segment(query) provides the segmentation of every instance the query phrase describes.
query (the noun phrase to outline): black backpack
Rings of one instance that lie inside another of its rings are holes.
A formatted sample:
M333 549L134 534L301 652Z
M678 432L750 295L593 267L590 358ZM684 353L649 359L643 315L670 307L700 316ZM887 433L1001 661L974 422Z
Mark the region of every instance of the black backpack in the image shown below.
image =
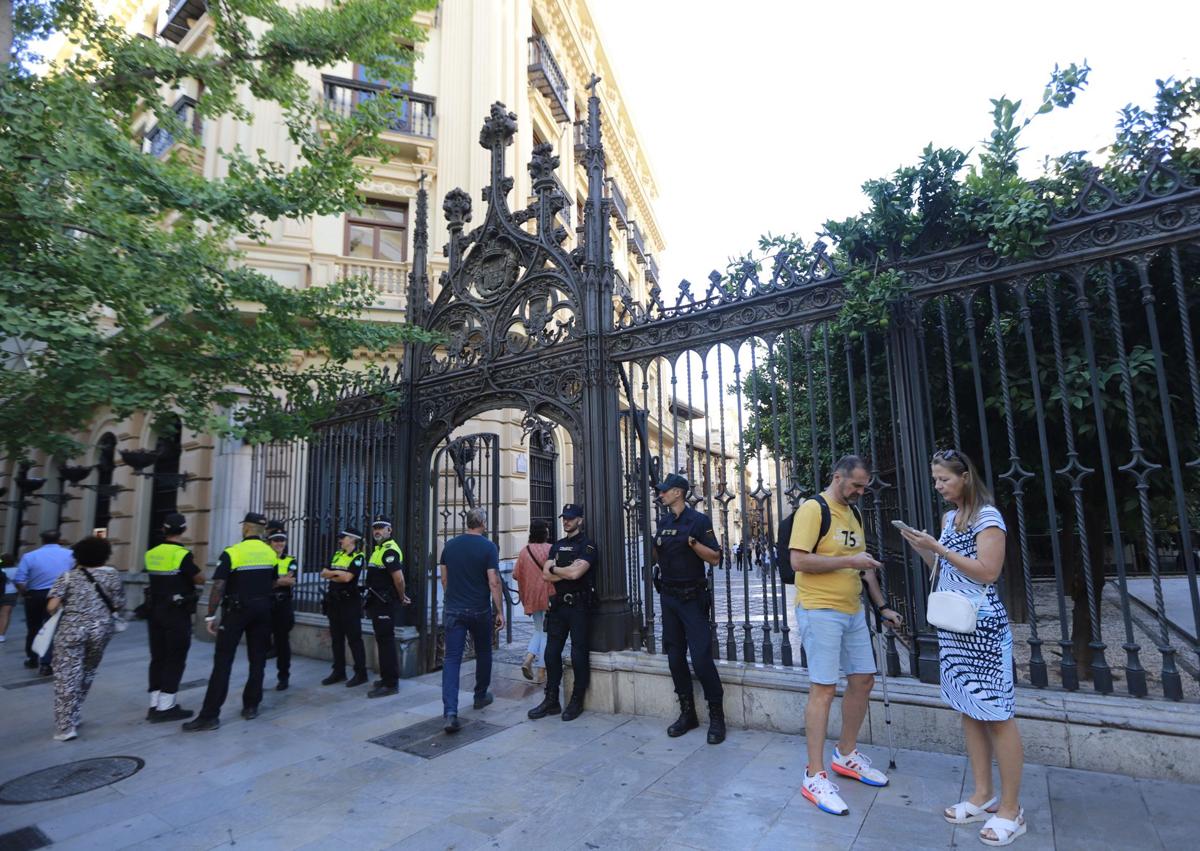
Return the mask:
M776 545L776 558L781 581L786 584L793 584L795 580L795 573L790 564L790 540L796 513L794 509L780 524ZM813 547L814 551L821 541L831 529L831 513L827 502L821 493L811 498L818 503L821 513L821 518L818 537ZM850 504L850 508L859 525L864 528L861 513L856 505Z

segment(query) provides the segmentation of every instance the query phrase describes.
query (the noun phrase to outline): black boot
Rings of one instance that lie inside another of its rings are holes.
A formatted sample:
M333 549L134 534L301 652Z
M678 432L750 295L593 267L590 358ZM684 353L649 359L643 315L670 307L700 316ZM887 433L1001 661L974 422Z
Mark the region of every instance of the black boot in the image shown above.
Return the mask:
M579 717L583 711L584 696L581 694L573 694L561 716L563 721L572 721Z
M699 727L699 721L697 716L693 695L678 695L680 706L680 716L668 727L667 732L670 737L679 737L691 730Z
M527 717L532 720L537 720L551 714L560 714L562 710L556 690L554 694L547 692L543 700L539 705L528 711Z
M721 702L713 702L708 702L710 722L707 737L708 744L720 744L725 740L726 734L725 718Z

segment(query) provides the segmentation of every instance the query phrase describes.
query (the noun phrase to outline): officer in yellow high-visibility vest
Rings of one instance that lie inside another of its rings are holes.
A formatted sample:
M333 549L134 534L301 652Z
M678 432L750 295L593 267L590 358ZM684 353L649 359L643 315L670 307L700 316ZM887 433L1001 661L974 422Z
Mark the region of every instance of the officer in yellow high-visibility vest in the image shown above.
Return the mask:
M150 549L145 555L145 567L149 580L149 593L147 619L150 653L149 680L150 705L146 719L155 723L190 718L194 713L179 706L176 697L185 667L192 636L193 619L199 594L196 586L202 586L205 580L190 550L180 542L187 527L184 515L172 512L164 518L164 542Z
M242 634L246 633L249 662L249 675L243 691L242 717L248 720L258 717L271 625L272 593L277 576L277 555L265 541L266 519L264 515L248 511L242 522L242 541L225 549L218 562L205 620L208 631L217 637L212 671L202 708L196 718L181 725L186 732L218 729L220 711L227 695L232 666ZM216 612L219 605L223 613L218 629Z
M345 680L346 687L354 687L366 683L368 679L361 625L362 615L362 602L359 579L366 560L362 551L362 535L355 529L346 526L339 534L338 542L339 550L332 558L329 566L321 571L321 577L330 581L324 599L324 610L329 622L333 662L331 674L322 680L322 685L331 685ZM345 645L350 647L354 669L353 677L346 681Z
M370 699L396 694L398 690L399 666L395 638L395 619L399 604L411 603L405 592L402 550L392 537L391 521L383 516L377 516L372 524L372 531L375 544L367 564L366 581L366 613L371 619L377 647L380 678L368 693Z
M294 626L293 590L298 572L298 563L296 557L288 554L288 536L282 521L271 521L267 526L268 542L277 555L277 576L273 591L271 640L276 660L277 678L276 691L283 691L289 688L291 651L290 644L290 633Z

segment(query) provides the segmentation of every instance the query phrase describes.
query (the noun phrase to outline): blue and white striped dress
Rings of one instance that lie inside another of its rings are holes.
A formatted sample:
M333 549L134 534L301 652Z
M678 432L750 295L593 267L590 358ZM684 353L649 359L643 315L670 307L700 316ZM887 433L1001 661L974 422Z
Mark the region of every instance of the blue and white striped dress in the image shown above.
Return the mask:
M979 583L955 569L948 561L942 558L937 590L983 596L974 634L965 634L939 629L940 677L943 699L954 709L974 719L984 721L1005 721L1014 715L1013 641L1007 613L993 585ZM993 505L981 507L973 523L963 532L954 527L956 511L952 509L946 516L940 539L943 546L968 558L977 558L977 536L985 529L994 527L1007 531L1001 514Z

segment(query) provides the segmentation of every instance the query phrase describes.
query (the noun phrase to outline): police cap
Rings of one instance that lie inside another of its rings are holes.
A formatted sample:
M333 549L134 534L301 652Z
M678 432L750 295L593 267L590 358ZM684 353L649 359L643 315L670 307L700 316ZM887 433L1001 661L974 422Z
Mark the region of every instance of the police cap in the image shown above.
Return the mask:
M377 515L372 523L372 528L376 528L385 526L390 528L392 525L390 519L383 515Z
M179 513L170 513L165 516L163 523L163 529L169 534L179 534L186 530L187 526L187 521L185 516Z
M560 517L568 519L575 518L582 518L584 514L583 508L577 504L569 503L564 506L560 515Z
M352 527L346 525L339 533L338 537L351 537L361 541L362 537L362 534Z
M663 492L675 488L680 488L686 493L690 486L688 480L683 476L677 473L670 474L658 485L657 490Z
M266 516L260 513L251 511L246 513L242 521L243 524L252 524L265 526L268 522Z

